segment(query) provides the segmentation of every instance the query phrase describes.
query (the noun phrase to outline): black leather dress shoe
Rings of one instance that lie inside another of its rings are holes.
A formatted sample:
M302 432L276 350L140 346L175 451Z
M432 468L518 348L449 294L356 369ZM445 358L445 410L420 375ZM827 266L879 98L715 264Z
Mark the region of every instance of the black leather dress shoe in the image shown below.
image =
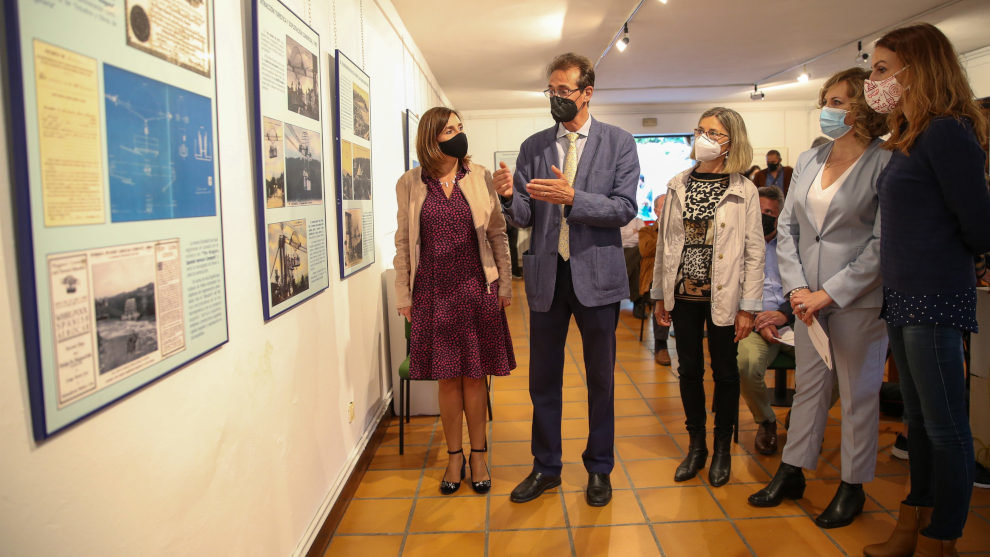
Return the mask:
M610 501L612 497L612 491L609 474L601 473L589 473L588 483L586 491L586 500L588 504L593 507L602 507L607 505Z
M800 499L805 491L806 483L802 469L782 462L770 483L766 487L749 496L748 501L751 505L758 507L774 507L779 505L785 497L792 499Z
M865 502L865 493L861 484L850 484L843 481L839 486L835 495L827 508L815 519L815 523L823 529L836 528L849 525L862 512Z
M534 471L512 490L510 497L511 501L517 503L524 503L535 499L541 495L545 490L555 488L561 484L561 479L559 475L553 476Z

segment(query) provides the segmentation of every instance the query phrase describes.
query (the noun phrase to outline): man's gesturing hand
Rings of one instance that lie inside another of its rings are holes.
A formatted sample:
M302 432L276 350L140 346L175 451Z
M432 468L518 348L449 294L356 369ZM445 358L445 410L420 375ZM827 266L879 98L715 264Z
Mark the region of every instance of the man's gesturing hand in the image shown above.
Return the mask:
M562 172L556 166L552 166L552 171L557 175L557 179L535 179L529 182L526 186L531 198L559 205L572 205L574 198L574 191Z
M499 162L500 168L496 170L493 176L493 184L496 191L501 197L511 197L513 193L513 179L511 171L505 163L501 161Z

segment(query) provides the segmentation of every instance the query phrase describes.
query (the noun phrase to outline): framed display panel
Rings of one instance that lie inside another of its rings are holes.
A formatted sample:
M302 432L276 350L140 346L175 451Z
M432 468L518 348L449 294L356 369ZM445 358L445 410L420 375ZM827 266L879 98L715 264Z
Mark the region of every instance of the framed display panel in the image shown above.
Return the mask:
M406 163L405 167L407 171L420 165L417 154L416 145L420 117L407 108L405 121L406 137L405 143L406 157Z
M318 34L279 0L255 0L253 16L254 44L254 67L257 174L257 228L264 317L268 320L318 294L329 286L324 176L321 102L326 93L320 90L320 39Z
M375 259L372 165L371 106L370 77L339 50L335 51L335 95L334 110L337 181L336 197L340 277L344 279L373 264Z
M515 172L516 162L519 153L518 149L513 151L494 151L492 173L500 168L500 162L505 162L507 166L513 173Z
M655 197L665 194L669 180L695 163L690 157L694 134L641 134L634 136L641 167L636 195L637 209L637 217L645 221L655 220L657 216L652 209Z
M162 0L108 0L98 5L82 1L44 2L12 0L5 3L12 108L15 223L18 273L34 439L42 440L228 341L217 141L216 92L212 1Z

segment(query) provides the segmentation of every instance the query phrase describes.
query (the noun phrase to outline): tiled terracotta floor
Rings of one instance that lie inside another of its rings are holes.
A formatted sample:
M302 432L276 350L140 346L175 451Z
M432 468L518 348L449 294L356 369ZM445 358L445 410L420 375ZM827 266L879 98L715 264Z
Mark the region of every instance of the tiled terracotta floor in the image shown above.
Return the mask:
M451 555L458 557L491 556L692 556L765 556L861 555L862 546L882 539L893 525L907 475L907 464L890 457L890 448L900 425L897 421L881 419L877 479L866 487L868 498L864 514L848 528L820 530L811 519L828 504L839 480L839 411L832 410L818 470L806 473L809 481L804 499L767 510L747 505L746 497L767 482L779 464L779 456L757 456L752 448L756 425L741 402L740 444L733 446L732 478L728 485L714 489L707 482L707 467L693 480L676 485L671 476L687 445L676 379L671 368L654 365L649 326L643 342L638 341L639 325L625 302L618 328L618 359L616 369L616 465L612 475L614 498L609 506L598 510L586 506L582 493L587 479L580 457L588 427L580 338L573 322L569 333L564 386L563 485L529 504L511 504L507 494L529 472L532 461L529 444L531 409L527 388L529 354L528 313L521 282L516 281L514 302L508 312L519 368L509 377L493 380L494 421L489 426L490 463L494 486L488 496L478 496L465 483L454 496L442 497L437 488L447 460L442 430L438 417L414 417L407 428L405 455L398 456L398 423L390 424L387 434L333 538L325 556L395 557ZM971 515L958 549L967 554L990 555L990 490L974 490ZM786 408L777 408L781 431ZM712 384L705 382L710 403Z

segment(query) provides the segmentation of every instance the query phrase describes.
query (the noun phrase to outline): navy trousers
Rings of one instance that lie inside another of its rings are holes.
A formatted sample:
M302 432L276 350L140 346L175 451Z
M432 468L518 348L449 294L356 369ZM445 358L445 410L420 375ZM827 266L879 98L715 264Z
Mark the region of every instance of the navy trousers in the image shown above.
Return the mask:
M619 314L619 302L590 308L581 304L574 293L569 264L558 257L558 262L554 297L550 309L545 312L530 311L530 394L533 405L532 435L531 446L534 459L534 471L550 475L560 475L562 467L561 448L562 389L566 336L572 314L581 333L588 391L589 419L589 433L586 448L582 456L586 470L590 473L610 473L614 466L614 369L616 353L616 330Z

